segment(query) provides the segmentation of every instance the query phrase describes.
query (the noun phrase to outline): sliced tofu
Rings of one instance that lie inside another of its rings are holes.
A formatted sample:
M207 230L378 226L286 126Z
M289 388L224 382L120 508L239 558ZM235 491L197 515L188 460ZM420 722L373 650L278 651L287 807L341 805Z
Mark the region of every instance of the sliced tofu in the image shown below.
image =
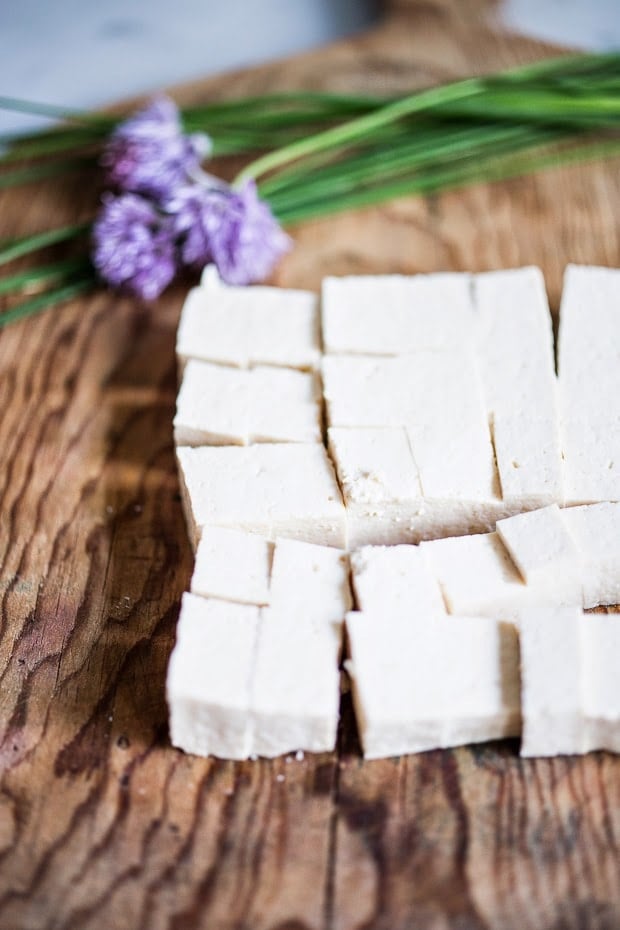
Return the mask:
M620 603L620 503L600 503L584 506L567 508L561 511L562 519L578 549L582 566L581 571L583 606L587 608L603 605L614 605Z
M405 427L424 500L402 516L402 527L391 529L390 522L397 523L398 514L386 514L389 530L383 535L364 534L364 517L354 523L354 513L349 524L354 544L365 542L383 543L408 542L452 532L486 529L508 512L499 492L499 483L479 378L472 355L460 349L448 349L441 352L422 351L405 356L386 358L327 356L323 364L328 420L332 428L390 428Z
M249 441L250 403L249 372L228 367L190 360L185 367L177 400L176 414L173 422L175 442L179 445L246 445Z
M620 753L620 677L618 673L618 661L620 657L620 618L613 615L584 616L582 623L583 627L582 640L585 646L582 662L582 675L585 719L587 724L588 744L590 750L604 749L616 753Z
M273 554L273 544L261 536L233 529L208 525L203 529L196 553L194 570L191 581L191 592L197 595L256 605L267 605L270 601L270 577Z
M396 275L333 277L324 278L322 292L322 319L325 350L329 353L375 355L401 355L423 349L444 349L448 344L463 345L470 338L472 309L470 291L471 275L463 273L440 273L409 276Z
M322 442L322 408L320 386L316 374L272 367L258 366L250 372L249 387L250 392L249 407L249 442Z
M185 367L177 404L174 426L175 442L180 445L244 445L255 442L321 442L321 406L317 377L312 373L261 366L247 371L190 359Z
M332 750L335 746L339 713L340 687L339 659L342 624L319 623L316 614L305 615L275 608L265 608L262 612L256 662L253 676L251 704L252 750L254 754L271 757L295 750L319 752Z
M475 275L473 281L475 335L478 359L489 418L492 428L503 499L508 504L525 510L563 500L563 478L556 377L555 372L552 323L542 274L538 268L530 267Z
M183 307L177 335L177 353L181 367L191 358L241 367L262 364L302 369L314 369L318 367L320 356L318 301L316 295L310 292L270 287L233 287L225 285L210 275L202 286L191 290Z
M565 503L570 505L620 499L620 269L570 266L566 270L562 298L558 359L563 450L565 462Z
M279 615L289 616L289 622L294 625L298 618L313 619L320 624L342 626L345 614L351 608L351 597L349 581L349 563L345 553L337 549L289 539L278 538L276 542L271 577L271 605Z
M522 756L548 756L586 752L589 746L583 720L583 689L582 664L584 624L581 609L565 607L523 611L519 621L522 693L521 697L523 725L521 752Z
M518 620L520 609L534 605L546 606L558 604L558 589L563 582L546 581L539 585L525 584L511 557L497 533L491 533L421 542L420 547L440 585L449 612L458 615L497 617L503 620Z
M170 732L172 744L187 752L229 759L245 759L250 754L252 742L250 723L250 691L253 672L260 611L255 607L202 598L186 592L183 596L175 646L170 659L167 676L167 698L170 714Z
M516 631L508 625L486 618L445 617L441 622L430 622L428 617L419 614L407 625L400 623L392 624L385 614L349 613L346 623L351 656L347 667L351 676L356 717L365 758L371 759L483 741L516 735L520 728L518 670L518 647Z
M413 458L406 432L402 427L386 428L335 428L328 429L328 445L342 491L346 508L348 546L351 550L367 543L393 544L404 541L415 532L417 517L423 505L417 467Z
M601 749L620 753L620 677L618 673L618 658L620 654L620 624L616 616L582 614L580 609L557 609L524 612L519 624L521 661L523 730L521 753L525 756L550 756L564 754L578 754Z
M545 587L556 592L558 604L571 604L582 606L582 559L577 546L567 527L560 510L556 504L548 507L502 520L497 522L497 533L527 584L541 589Z
M258 533L272 540L281 536L345 548L344 508L335 475L325 449L321 444L284 443L255 445L247 447L177 447L182 497L191 539L196 547L203 527L208 525L223 526Z
M440 587L419 547L410 545L366 546L351 554L352 579L358 609L364 613L389 617L392 624L401 615L408 623L417 615L432 617L445 615L446 610Z
M600 405L597 412L586 418L575 407L562 426L562 438L565 461L565 502L569 506L607 501L620 501L620 411L617 415L612 413L616 398L601 391L599 398L605 398L605 404ZM603 412L604 405L613 409Z

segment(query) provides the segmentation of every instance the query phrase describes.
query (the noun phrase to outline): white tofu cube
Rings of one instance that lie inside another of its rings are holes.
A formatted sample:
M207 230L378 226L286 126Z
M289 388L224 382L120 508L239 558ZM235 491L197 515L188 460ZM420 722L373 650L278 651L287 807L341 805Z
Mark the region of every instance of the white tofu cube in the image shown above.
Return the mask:
M177 400L177 408L173 424L175 442L179 445L246 445L249 440L250 407L249 372L190 359L185 368Z
M335 475L325 449L321 444L284 443L280 444L263 444L246 447L177 447L182 496L191 539L196 547L203 527L208 525L223 526L258 533L272 540L281 536L345 548L344 508Z
M312 619L323 625L343 625L345 613L351 608L351 597L349 581L349 566L346 554L338 549L294 540L277 538L276 542L271 575L271 597L270 602L274 612L287 617L293 626L299 618Z
M196 553L195 565L191 581L191 592L197 595L256 605L268 605L270 600L270 576L274 545L260 536L229 528L208 526L203 529Z
M567 508L561 511L562 519L578 549L582 565L581 574L584 608L590 608L601 605L614 605L620 603L620 503L600 503L591 505Z
M182 366L190 357L240 367L262 364L304 369L314 369L318 367L320 355L318 303L317 296L309 292L269 287L230 287L220 283L212 283L190 290L182 311L177 336L177 355Z
M518 648L516 631L509 626L486 618L447 617L437 620L419 615L408 625L401 623L392 624L386 615L351 613L346 619L351 658L347 666L352 679L355 712L365 757L371 759L489 740L517 734L520 727L518 669Z
M583 682L581 669L583 646L583 617L581 608L563 608L524 611L519 620L522 692L521 697L523 725L521 752L522 756L546 756L585 752L588 748L587 735L583 720Z
M281 368L258 366L250 372L249 388L250 392L249 407L249 442L322 442L322 408L320 387L316 374Z
M589 750L603 749L620 754L620 676L618 672L618 664L620 657L620 618L615 615L596 615L583 617L582 640L585 646L582 662L582 675L584 702L584 714L586 719Z
M326 353L381 355L399 355L422 349L443 349L449 344L463 345L470 337L472 308L470 292L471 276L463 273L441 273L410 276L390 275L376 276L329 277L323 280L322 297L323 336Z
M563 500L562 463L552 325L542 274L538 268L529 267L481 274L474 276L475 332L478 358L488 413L492 428L503 500L518 509L530 509Z
M316 623L316 616L292 615L277 608L264 608L262 615L252 687L251 710L254 754L271 757L294 750L319 752L332 750L335 746L339 712L340 690L339 653L342 624Z
M299 371L260 366L250 370L242 370L190 359L185 367L177 404L174 426L175 442L180 445L217 445L246 444L256 442L321 442L321 404L316 374Z
M497 617L503 620L517 620L521 608L533 605L557 605L558 594L554 586L546 583L539 585L525 583L497 533L439 539L421 543L420 547L439 583L449 612L460 615Z
M416 464L412 456L406 432L403 428L335 428L328 429L328 446L342 490L346 508L348 546L352 549L369 542L389 544L404 541L410 532L415 532L416 520L422 506L421 492Z
M565 462L565 502L570 505L620 499L620 271L616 269L567 266L562 297L558 355L559 360L560 408L562 427L562 445Z
M364 613L389 617L391 624L396 617L403 617L408 623L414 616L421 615L431 617L444 615L446 611L440 587L419 547L410 545L390 546L365 546L351 555L351 564L353 584L358 609Z
M579 410L574 408L573 412L562 424L562 443L565 460L564 472L565 490L565 502L568 506L583 504L620 500L620 419L616 419L610 410L606 416L599 406L599 412L586 419L580 418ZM614 407L615 397L601 393L600 397L605 397L605 404Z
M582 560L576 544L568 530L557 504L542 509L514 516L497 522L497 533L520 572L526 584L556 592L558 605L569 604L582 605Z
M167 698L170 714L170 732L172 744L187 752L230 759L246 759L251 752L250 707L250 692L260 611L255 607L205 599L186 593L183 597L177 632L176 644L170 658L167 676Z
M510 507L529 510L555 503L562 503L564 498L564 486L559 427L557 419L541 420L534 414L529 414L524 410L520 415L495 414L493 425L494 445L503 501Z

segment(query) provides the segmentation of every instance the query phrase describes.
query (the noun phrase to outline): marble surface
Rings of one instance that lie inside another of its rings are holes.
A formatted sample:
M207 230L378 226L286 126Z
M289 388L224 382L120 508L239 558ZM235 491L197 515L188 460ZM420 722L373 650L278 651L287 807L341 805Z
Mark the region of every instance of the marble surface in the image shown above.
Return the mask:
M153 91L160 87L298 52L368 27L381 10L379 0L225 0L175 0L172 10L168 0L107 0L98 4L77 0L0 0L0 94L77 107L94 107L137 93ZM499 16L512 28L578 47L605 48L620 46L620 20L617 0L508 0L500 6ZM0 133L37 126L37 119L0 111Z

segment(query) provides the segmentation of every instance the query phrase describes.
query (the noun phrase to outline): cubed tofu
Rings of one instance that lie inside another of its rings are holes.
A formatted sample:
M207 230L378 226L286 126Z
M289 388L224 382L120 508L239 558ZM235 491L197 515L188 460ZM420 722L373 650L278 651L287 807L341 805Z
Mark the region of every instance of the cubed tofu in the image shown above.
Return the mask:
M318 367L320 356L318 301L315 294L305 291L268 287L231 287L211 279L202 286L191 290L183 307L177 335L177 354L182 367L190 357L240 367L262 364L302 369L314 369Z
M489 418L492 428L503 500L520 509L530 509L563 500L563 474L560 436L557 380L555 372L552 323L542 274L538 268L529 267L475 275L473 280L475 332L478 359Z
M531 609L523 612L519 619L519 627L522 689L521 698L523 726L521 752L522 756L549 756L584 752L588 750L587 734L583 719L583 688L582 665L584 624L581 608L565 608Z
M533 605L557 605L559 597L556 584L550 581L541 585L525 584L511 557L497 533L440 539L421 543L421 549L441 587L445 602L451 614L494 617L504 620L517 620L521 609Z
M183 597L177 632L176 643L169 662L167 678L167 698L170 714L170 733L172 744L187 752L230 759L246 759L251 752L252 738L250 723L250 692L253 673L260 611L256 607L205 599L186 592Z
M249 441L250 407L251 393L249 387L250 372L219 365L215 365L191 359L185 367L177 400L176 414L173 422L175 442L179 445L246 445Z
M270 577L273 554L273 544L261 536L238 530L215 526L208 526L203 529L196 553L194 570L191 581L191 592L197 595L256 605L268 605L270 601Z
M391 544L405 541L415 525L422 503L418 472L411 451L406 432L402 427L388 428L335 428L328 429L328 445L342 491L346 508L348 546L351 550L367 543Z
M227 445L260 442L321 442L321 405L317 376L312 373L262 366L247 371L190 359L185 367L177 404L174 426L175 442L180 445Z
M322 406L320 385L316 374L281 368L258 366L250 372L250 399L249 442L322 442Z
M558 359L561 426L565 481L565 503L569 505L620 500L620 273L619 269L567 266L561 305Z
M582 640L585 646L582 662L582 675L584 703L583 708L586 721L588 738L588 749L593 750L602 749L620 754L620 676L618 672L618 659L620 655L620 618L613 615L584 616L582 623L583 627Z
M307 543L296 540L277 538L275 546L271 578L271 605L278 614L290 616L289 622L294 626L297 617L314 620L317 624L342 626L345 614L351 608L351 597L349 581L349 563L345 553L335 548Z
M582 606L582 559L576 544L567 527L560 510L555 504L541 509L498 521L497 532L526 584L555 591L558 605L572 604Z
M517 415L498 413L493 418L493 437L502 498L508 507L515 510L530 510L556 503L563 503L565 493L559 424L557 419L542 420L534 413L529 415L525 412Z
M334 277L324 278L322 292L322 313L324 345L327 353L379 355L399 355L422 349L443 349L449 344L462 345L470 338L472 309L470 291L471 275L463 273L440 273L412 276L395 275Z
M603 605L614 605L620 603L620 503L603 503L567 508L561 511L562 519L577 547L582 565L581 571L583 606L587 608Z
M307 615L266 607L262 612L255 667L253 676L251 704L252 750L254 754L269 757L296 750L319 752L333 750L336 740L340 695L339 655L342 624L317 623L314 614Z
M366 546L351 554L352 578L357 607L360 611L377 616L389 616L391 624L396 617L402 617L408 624L414 616L421 614L430 618L445 615L446 611L440 587L419 547L410 545Z
M204 526L210 525L230 527L260 534L272 540L281 536L345 548L344 508L334 471L325 449L321 444L284 443L280 444L263 444L246 447L177 447L182 497L191 539L196 547Z
M489 740L518 734L520 728L518 662L518 644L515 630L508 625L486 618L445 617L440 623L422 615L412 618L410 624L390 624L390 617L382 614L350 613L346 623L351 655L347 668L351 677L356 718L365 757L371 759Z

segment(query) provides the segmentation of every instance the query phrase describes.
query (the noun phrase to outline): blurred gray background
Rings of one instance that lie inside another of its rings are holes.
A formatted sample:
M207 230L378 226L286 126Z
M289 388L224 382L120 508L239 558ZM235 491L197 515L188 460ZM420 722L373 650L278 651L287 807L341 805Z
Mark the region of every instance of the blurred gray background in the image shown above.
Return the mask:
M0 0L0 94L77 107L96 107L134 94L153 91L161 87L299 52L369 27L380 14L380 0L174 0L100 0ZM620 46L620 0L505 0L499 7L499 16L510 28L575 47L600 49ZM0 111L0 133L37 125L34 119Z

